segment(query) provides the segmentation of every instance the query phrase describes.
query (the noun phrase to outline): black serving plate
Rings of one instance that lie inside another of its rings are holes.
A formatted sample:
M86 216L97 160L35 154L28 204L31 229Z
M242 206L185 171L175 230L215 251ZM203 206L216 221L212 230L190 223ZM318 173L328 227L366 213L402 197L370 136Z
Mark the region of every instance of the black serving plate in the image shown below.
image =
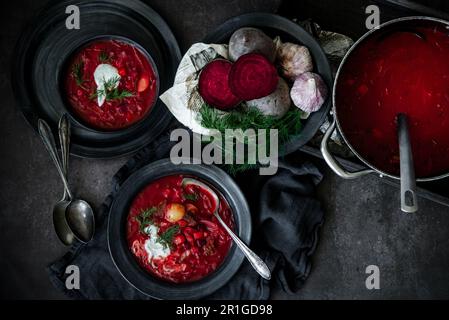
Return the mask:
M328 88L329 96L319 111L312 113L307 120L303 120L303 126L302 130L298 135L293 137L286 143L280 147L279 153L281 156L289 154L297 150L308 142L315 134L321 126L331 107L331 99L330 94L333 83L332 72L327 57L318 42L305 30L297 24L283 17L274 14L262 13L251 13L235 17L227 21L209 34L203 41L206 43L228 43L233 32L242 27L252 27L259 28L272 38L279 36L283 42L290 42L304 45L308 48L312 56L314 64L314 72L318 73L324 80Z
M129 177L121 186L114 198L109 214L108 227L108 240L109 250L113 261L122 276L134 287L148 296L159 299L198 299L209 295L227 283L238 270L244 258L243 254L233 243L227 256L220 267L211 274L200 280L191 283L181 284L174 284L158 279L140 267L128 247L126 236L126 221L131 203L135 197L142 189L153 181L164 176L182 174L188 176L195 177L208 184L226 199L234 215L236 233L245 243L249 243L251 236L251 218L249 208L244 196L234 181L223 171L215 166L203 165L175 165L168 159L163 159L152 163L140 169Z
M17 44L15 52L15 60L12 67L12 82L15 95L19 106L29 123L37 130L37 121L40 117L47 121L54 131L61 115L67 112L71 114L69 105L63 94L61 82L66 71L66 63L75 52L92 40L102 38L118 38L136 45L150 58L159 77L159 92L163 92L171 86L181 55L177 42L168 26L156 12L142 2L135 0L122 1L116 0L91 1L85 0L69 1L53 1L38 15L34 21L23 33ZM139 122L126 129L114 131L101 131L90 128L72 116L72 153L76 156L98 158L110 158L133 153L151 141L166 129L172 118L164 104L158 99L147 116ZM69 16L64 12L69 4L78 5L80 12L80 30L68 30L65 25L65 19Z

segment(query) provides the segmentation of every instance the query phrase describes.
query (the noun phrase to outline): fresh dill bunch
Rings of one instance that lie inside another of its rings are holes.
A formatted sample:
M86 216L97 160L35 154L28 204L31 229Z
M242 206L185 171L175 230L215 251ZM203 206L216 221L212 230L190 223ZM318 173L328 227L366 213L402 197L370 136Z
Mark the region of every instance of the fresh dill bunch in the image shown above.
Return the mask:
M263 115L257 108L250 108L244 105L238 108L225 113L214 108L204 104L199 111L201 118L201 124L206 128L215 129L224 134L226 129L240 129L244 131L248 129L253 129L256 131L259 129L267 129L267 151L269 148L269 129L278 129L278 140L281 147L293 137L298 135L302 129L301 116L301 111L296 108L291 108L283 117L279 118ZM246 158L243 164L225 164L224 167L230 174L235 175L240 172L246 171L252 169L257 168L258 164L248 163ZM247 143L247 139L245 139L244 143ZM223 151L223 157L225 156Z
M301 114L299 110L295 108L291 108L283 117L279 118L263 115L257 108L249 108L243 105L237 109L225 113L214 108L204 104L199 111L201 116L201 123L204 127L217 130L224 134L226 129L241 129L244 131L248 129L252 129L256 130L261 129L277 129L280 143L285 143L293 135L297 135L301 129Z

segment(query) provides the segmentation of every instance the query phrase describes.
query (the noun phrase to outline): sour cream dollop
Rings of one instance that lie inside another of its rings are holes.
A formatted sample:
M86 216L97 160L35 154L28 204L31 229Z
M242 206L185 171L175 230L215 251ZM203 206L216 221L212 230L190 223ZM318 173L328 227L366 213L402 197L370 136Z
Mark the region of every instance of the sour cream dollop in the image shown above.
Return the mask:
M162 259L166 257L170 254L170 248L167 246L165 246L157 241L159 228L153 225L149 225L151 226L146 227L144 231L150 237L144 242L144 247L148 255L149 262L153 259Z
M103 105L106 99L105 88L105 84L112 80L116 79L118 80L113 82L113 86L108 89L114 89L118 87L121 77L119 73L117 68L109 64L99 64L96 68L94 72L94 79L97 86L97 102L100 107Z

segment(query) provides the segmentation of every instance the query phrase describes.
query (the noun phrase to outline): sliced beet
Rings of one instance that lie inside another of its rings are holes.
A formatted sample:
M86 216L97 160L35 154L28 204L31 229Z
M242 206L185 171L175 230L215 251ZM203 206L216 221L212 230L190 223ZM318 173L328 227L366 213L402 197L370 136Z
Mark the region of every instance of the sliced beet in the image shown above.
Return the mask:
M229 76L232 65L230 61L222 59L216 59L205 66L201 72L199 78L199 93L205 102L212 106L222 110L230 109L235 107L242 101L233 94L229 87Z
M271 94L276 90L279 79L275 66L263 55L255 53L250 53L240 57L233 65L229 77L229 85L234 95L245 101L262 98Z

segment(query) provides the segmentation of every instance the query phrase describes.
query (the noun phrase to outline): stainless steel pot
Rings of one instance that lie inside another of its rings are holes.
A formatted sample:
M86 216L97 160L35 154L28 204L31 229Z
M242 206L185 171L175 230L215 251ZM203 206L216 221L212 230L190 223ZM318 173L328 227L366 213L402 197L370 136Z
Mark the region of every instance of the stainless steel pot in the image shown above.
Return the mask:
M326 162L333 171L339 176L345 179L353 179L372 173L380 174L380 177L389 177L393 179L400 180L399 176L392 175L385 172L374 166L360 155L354 147L349 142L345 135L339 122L336 104L336 90L340 75L341 72L351 54L360 44L364 40L375 33L382 32L385 28L396 27L396 24L399 28L403 24L408 24L412 21L420 21L424 20L434 22L445 24L449 27L449 22L435 18L423 16L411 16L392 20L381 25L377 28L371 30L361 37L351 48L346 54L339 67L334 82L332 96L334 120L326 132L321 143L321 151ZM328 142L332 134L337 129L343 139L350 149L368 168L368 169L355 172L349 172L342 167L330 152L328 148ZM449 177L449 172L444 174L432 177L418 178L418 182L432 181L444 178Z

